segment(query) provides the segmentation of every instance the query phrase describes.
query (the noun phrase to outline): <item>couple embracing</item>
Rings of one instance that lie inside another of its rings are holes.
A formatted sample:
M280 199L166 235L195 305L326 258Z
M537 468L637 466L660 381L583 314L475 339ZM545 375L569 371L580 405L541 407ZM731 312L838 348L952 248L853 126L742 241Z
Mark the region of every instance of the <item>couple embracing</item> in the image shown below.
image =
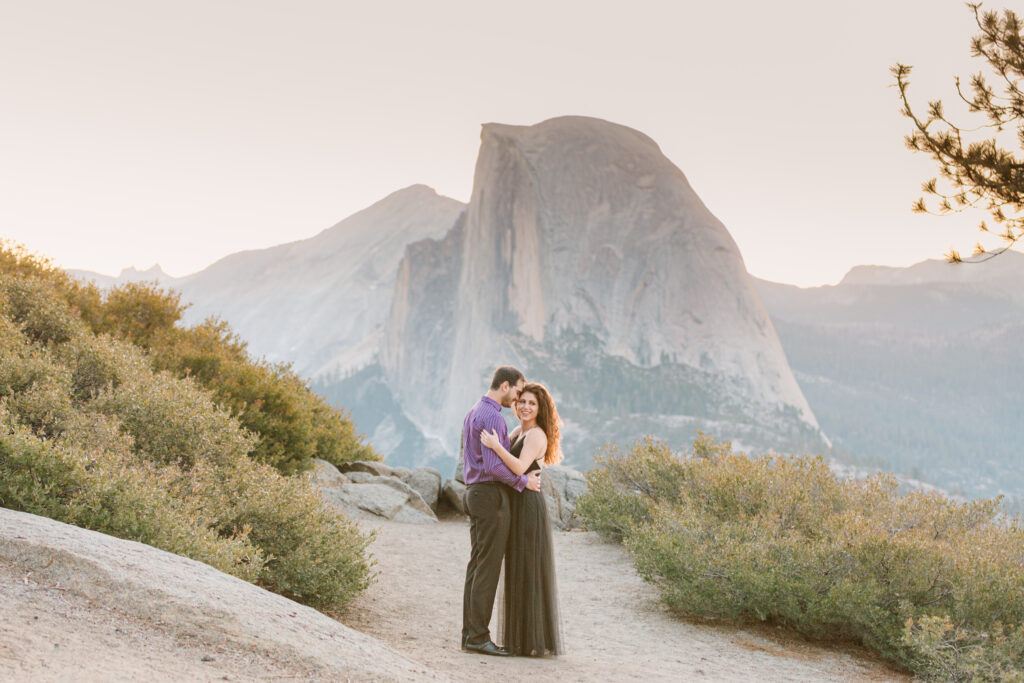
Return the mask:
M464 591L462 645L469 652L502 656L514 655L537 656L560 654L563 649L558 615L551 528L545 499L540 492L540 465L553 465L561 459L558 410L544 385L526 382L523 373L510 365L496 369L489 390L468 413L463 424L462 441L466 508L470 519L471 549ZM505 567L498 622L498 646L492 641L489 627L503 560ZM511 406L521 423L509 435L500 409Z

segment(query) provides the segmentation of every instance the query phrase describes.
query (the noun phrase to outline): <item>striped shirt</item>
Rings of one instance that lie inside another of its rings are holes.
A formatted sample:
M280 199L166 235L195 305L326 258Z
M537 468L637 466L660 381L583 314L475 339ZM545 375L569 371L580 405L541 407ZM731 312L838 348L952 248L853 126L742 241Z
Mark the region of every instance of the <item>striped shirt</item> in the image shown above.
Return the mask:
M503 446L508 450L510 445L506 424L501 414L501 406L491 398L484 396L469 412L464 421L462 436L464 479L466 485L490 481L502 482L521 493L526 486L527 475L514 475L496 453L492 450L483 446L480 440L481 430L496 431Z

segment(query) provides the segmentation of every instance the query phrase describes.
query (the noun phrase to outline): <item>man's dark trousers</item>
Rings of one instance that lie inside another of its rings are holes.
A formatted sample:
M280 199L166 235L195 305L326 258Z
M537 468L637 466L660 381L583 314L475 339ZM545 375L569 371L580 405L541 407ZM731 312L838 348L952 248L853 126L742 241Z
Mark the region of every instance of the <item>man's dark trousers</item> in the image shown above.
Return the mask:
M506 484L498 482L480 482L468 486L465 496L465 504L470 517L471 553L467 569L464 593L462 643L482 643L490 639L489 628L499 577L508 539L510 522L510 497L512 490Z

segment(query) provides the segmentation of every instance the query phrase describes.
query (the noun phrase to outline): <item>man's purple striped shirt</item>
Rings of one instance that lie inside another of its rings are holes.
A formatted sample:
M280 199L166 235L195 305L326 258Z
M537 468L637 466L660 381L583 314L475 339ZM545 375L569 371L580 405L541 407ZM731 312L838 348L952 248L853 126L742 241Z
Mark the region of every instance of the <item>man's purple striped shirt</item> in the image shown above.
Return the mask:
M508 450L510 446L506 423L501 415L501 405L484 395L465 417L462 436L464 477L465 485L490 481L497 481L508 485L521 493L527 484L527 475L514 475L495 452L481 444L480 435L482 430L496 431L504 447Z

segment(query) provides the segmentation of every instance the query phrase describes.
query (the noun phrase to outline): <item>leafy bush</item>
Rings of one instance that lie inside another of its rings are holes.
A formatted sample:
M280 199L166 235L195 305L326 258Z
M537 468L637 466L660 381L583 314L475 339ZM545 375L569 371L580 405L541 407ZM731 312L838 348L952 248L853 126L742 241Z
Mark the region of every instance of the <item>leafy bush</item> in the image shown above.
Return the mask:
M69 310L82 320L93 324L98 318L101 301L100 292L95 285L70 278L63 270L55 266L50 260L29 252L22 246L0 239L0 276L14 282L32 281L38 286L46 287L49 291L66 302ZM0 302L5 308L7 303L0 297Z
M116 300L116 316L99 300L42 262L0 248L0 505L45 516L180 553L320 608L339 609L368 585L373 569L366 551L371 538L323 502L306 477L287 477L251 456L260 438L218 404L218 395L196 378L155 370L155 349L189 333L165 326L175 314L148 315L152 292L144 287ZM359 443L349 422L333 409L334 426L315 425L311 416L324 407L310 399L300 406L306 431L316 434L346 425L353 442ZM262 391L300 397L310 393L296 377L266 374ZM127 341L92 331L113 320L145 338L149 352ZM303 451L283 446L295 471L316 452L317 445ZM242 345L234 369L266 368L245 358ZM214 384L225 379L214 371L207 379ZM295 421L295 414L287 414L280 422ZM135 306L139 292L146 306Z
M595 467L588 472L588 493L577 501L576 513L587 522L588 528L622 541L637 524L650 521L653 507L660 502L675 499L683 483L684 465L667 446L647 436L629 452L623 453L616 444L609 444L595 459Z
M1024 652L1024 626L1006 628L997 623L987 632L973 632L955 627L949 617L932 616L908 621L904 633L904 644L922 655L921 674L935 680L962 681L1002 681L1006 683L1019 683L1024 680L1024 672L1020 667Z
M252 435L241 428L228 414L211 403L209 394L193 382L178 379L166 373L152 373L141 354L125 354L125 363L120 369L117 386L102 390L87 404L89 409L119 417L127 433L133 437L136 452L160 463L178 463L186 469L205 459L229 459L247 454L255 441Z
M259 582L269 589L318 608L337 609L369 585L373 562L367 559L366 550L374 535L361 533L357 526L341 517L326 504L305 477L284 477L270 466L239 460L235 465L217 469L204 466L193 480L193 490L207 500L217 500L219 509L224 511L218 523L224 532L240 528L249 529L249 539L266 553L267 561Z
M213 394L214 401L225 408L242 427L259 437L249 449L250 457L272 465L286 475L306 471L318 457L336 465L355 460L380 460L379 456L357 431L347 412L336 409L319 396L287 365L251 359L245 343L222 321L211 319L189 328L178 326L185 308L177 294L148 283L127 283L101 295L97 287L74 280L47 260L27 252L23 248L0 242L0 306L6 319L33 343L62 347L60 362L74 370L74 395L78 400L107 389L117 390L119 378L106 360L111 354L102 339L108 336L145 350L147 362L154 369L167 371L178 378L190 378Z
M1017 521L1001 517L997 501L955 502L937 493L917 492L898 496L895 481L883 475L859 481L838 480L820 457L747 456L732 453L728 443L718 444L701 435L691 452L678 457L652 438L636 443L630 452L607 451L588 475L590 489L578 502L577 510L589 527L626 543L641 576L659 586L665 603L682 614L740 622L758 620L784 625L813 638L854 640L923 675L952 680L1002 680L1024 666L1024 531Z
M99 311L99 319L96 325L100 331L112 333L147 350L162 342L166 344L166 338L173 334L174 326L180 319L186 307L180 303L180 298L177 293L164 291L147 283L130 282L116 287L108 292Z
M185 308L176 294L145 283L131 283L111 289L99 310L94 329L131 342L147 350L154 369L169 371L178 378L190 377L214 394L216 401L223 406L247 429L260 437L250 454L257 460L273 465L283 473L290 474L309 469L317 458L336 464L356 460L379 460L378 456L357 432L348 415L332 407L318 395L286 364L274 364L250 358L246 345L223 321L209 319L188 329L176 326Z
M251 455L259 461L270 464L287 474L309 469L314 459L319 458L336 465L353 460L378 460L379 456L363 440L346 414L331 407L285 364L276 364L250 360L245 344L221 321L211 319L184 331L176 328L152 349L154 365L182 377L191 377L213 392L218 402L227 407L243 426L261 436Z
M217 533L211 524L210 511L201 498L177 495L182 473L176 467L160 468L138 462L122 453L104 448L84 449L37 438L26 427L9 427L0 436L0 505L151 545L201 561L245 580L255 581L262 575L263 551L250 542L244 529L227 535Z

